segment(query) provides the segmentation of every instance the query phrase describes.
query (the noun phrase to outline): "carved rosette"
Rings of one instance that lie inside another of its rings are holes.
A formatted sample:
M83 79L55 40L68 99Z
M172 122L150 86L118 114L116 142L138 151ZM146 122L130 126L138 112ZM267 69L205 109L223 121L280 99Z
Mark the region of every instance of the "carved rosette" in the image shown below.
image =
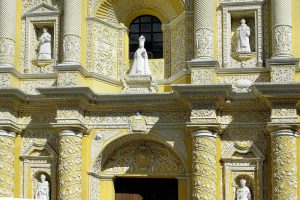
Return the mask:
M212 57L213 55L213 31L209 29L203 28L202 28L195 31L195 56L196 58L203 57Z
M273 40L273 55L276 56L291 56L292 54L292 27L288 25L278 25L273 28L273 35L274 33Z
M271 144L272 142L272 199L277 200L284 200L288 199L295 200L297 199L297 172L296 151L297 147L296 146L296 138L292 130L282 130L272 133Z
M59 195L58 200L81 200L81 184L82 162L82 151L81 140L82 134L71 131L62 131L59 136Z
M213 133L209 131L200 131L193 134L193 167L192 171L193 181L193 186L192 199L195 200L207 200L207 199L211 200L216 199L216 143L216 139Z
M13 133L9 133L3 130L0 130L0 182L0 197L13 197L14 179L14 140L16 135Z
M65 35L63 41L63 47L64 63L80 63L80 37L76 35L68 34L69 35Z
M14 60L15 48L15 44L14 40L8 38L0 37L0 65L8 65L10 66L14 65Z

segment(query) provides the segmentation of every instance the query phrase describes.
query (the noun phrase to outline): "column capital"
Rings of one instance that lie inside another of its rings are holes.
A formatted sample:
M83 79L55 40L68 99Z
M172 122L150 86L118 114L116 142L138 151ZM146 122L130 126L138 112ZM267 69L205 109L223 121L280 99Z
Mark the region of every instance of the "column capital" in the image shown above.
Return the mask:
M296 136L297 132L297 129L298 131L300 127L300 123L281 124L272 123L268 123L267 128L269 130L272 137L275 136Z
M193 138L194 137L212 137L216 138L217 133L215 131L207 130L200 130L196 131L191 134Z
M69 130L64 130L60 132L59 133L60 138L61 137L66 136L74 136L82 138L83 134L77 131Z

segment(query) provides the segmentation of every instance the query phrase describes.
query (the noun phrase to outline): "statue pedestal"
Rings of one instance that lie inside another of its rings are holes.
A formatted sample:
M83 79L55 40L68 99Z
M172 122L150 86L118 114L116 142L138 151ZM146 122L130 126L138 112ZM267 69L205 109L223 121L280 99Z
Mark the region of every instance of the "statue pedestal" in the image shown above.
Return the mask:
M37 60L32 60L32 64L38 67L40 67L40 71L42 72L44 71L44 67L45 67L54 63L54 60L52 59L35 59Z
M122 93L154 93L158 91L158 89L157 85L153 80L151 76L152 75L127 75L123 80L122 78L123 85L123 89Z
M256 52L235 52L237 53L233 53L231 54L232 58L233 58L238 61L243 62L249 60L253 58L255 58L256 54Z

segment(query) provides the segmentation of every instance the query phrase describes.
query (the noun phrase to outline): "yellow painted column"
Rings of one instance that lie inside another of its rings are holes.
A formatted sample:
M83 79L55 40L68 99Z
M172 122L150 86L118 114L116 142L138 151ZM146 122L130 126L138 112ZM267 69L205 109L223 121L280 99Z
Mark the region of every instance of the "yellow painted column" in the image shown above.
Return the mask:
M202 130L196 132L192 134L193 138L193 156L192 179L193 177L192 186L192 200L212 200L216 199L217 194L216 193L217 184L216 183L216 153L216 136L214 132L207 130Z
M296 200L297 198L297 183L298 185L297 176L297 169L296 148L297 150L295 132L290 129L280 129L271 133L272 160L272 200L289 200L287 199Z
M0 197L13 197L14 181L14 142L16 135L15 133L9 132L2 130L0 130Z
M82 173L82 134L74 131L69 130L65 130L59 133L59 191L58 200L81 200L81 196L82 188L81 189Z

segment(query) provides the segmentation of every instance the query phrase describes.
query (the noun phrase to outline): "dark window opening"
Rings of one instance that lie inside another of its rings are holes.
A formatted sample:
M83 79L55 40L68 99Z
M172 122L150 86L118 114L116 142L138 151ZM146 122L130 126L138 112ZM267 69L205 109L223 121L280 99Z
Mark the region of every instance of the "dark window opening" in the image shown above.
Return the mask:
M131 60L132 58L133 60L135 51L139 48L139 38L142 34L146 39L145 44L146 51L147 49L148 57L149 59L154 58L163 58L163 37L161 25L162 27L162 25L159 19L153 16L147 15L137 17L130 25L129 40L129 56Z

